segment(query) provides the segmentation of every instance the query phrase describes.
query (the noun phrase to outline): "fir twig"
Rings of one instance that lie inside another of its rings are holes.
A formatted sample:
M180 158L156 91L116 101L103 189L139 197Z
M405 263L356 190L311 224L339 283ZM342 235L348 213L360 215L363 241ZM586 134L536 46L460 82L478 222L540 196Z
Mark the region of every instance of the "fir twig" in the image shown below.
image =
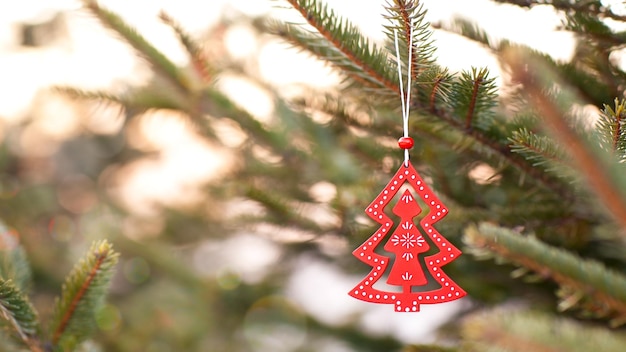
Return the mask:
M615 108L611 108L609 105L605 104L598 121L596 125L601 134L601 136L608 148L609 145L612 152L613 152L623 159L626 151L626 131L623 126L626 122L626 100L620 100L616 98L614 104Z
M100 21L105 26L115 31L141 55L159 72L165 76L172 84L183 92L190 92L190 83L188 79L179 68L151 44L133 28L126 23L123 19L116 14L100 6L96 0L83 0L84 6L90 10Z
M415 7L415 0L404 1L406 0L393 0L397 6L397 10L401 17L401 23L403 27L403 31L406 44L411 42L412 27L413 21L410 14ZM411 62L411 75L414 80L417 78L418 62L418 54L414 45L407 50L411 50L411 57L413 62Z
M626 201L618 191L619 187L612 183L610 177L606 174L604 165L567 123L565 118L555 103L546 96L541 85L544 80L532 71L525 68L529 63L517 53L510 52L505 55L505 59L511 67L515 80L523 84L527 95L532 104L537 107L544 119L545 124L553 134L567 149L572 159L583 173L590 187L605 205L608 211L622 228L626 230Z
M376 48L370 49L370 44L351 23L346 20L338 18L335 13L316 0L287 0L306 20L313 27L330 43L356 67L370 77L380 85L400 95L399 86L394 78L393 71L389 69L388 61L385 55ZM365 56L369 56L377 63L375 67L361 59Z
M19 238L17 234L7 229L7 228L0 220L0 279L8 280L12 280L16 287L22 292L26 292L30 284L32 274L26 255L25 250L19 242Z
M462 349L467 351L496 352L506 351L511 352L586 352L590 351L617 352L623 351L626 341L618 332L612 332L597 327L587 326L573 320L560 318L536 311L519 311L507 309L494 309L489 311L470 315L462 324L462 334L463 340L469 349Z
M173 29L181 43L182 43L188 54L191 59L193 67L201 79L203 83L207 84L211 82L213 76L212 72L213 70L209 63L203 50L198 46L193 38L185 31L181 25L165 12L160 12L159 17L162 21Z
M562 286L565 291L571 293L563 301L569 300L575 293L578 298L575 304L588 313L598 316L611 319L613 324L624 324L626 316L626 277L606 267L599 262L583 259L567 251L550 246L533 237L525 236L507 229L484 223L477 228L472 226L466 230L464 241L472 248L473 254L479 257L489 257L487 250L502 258L531 270L546 278L550 278ZM566 309L574 304L563 304L561 308Z
M36 337L39 327L37 315L33 307L24 294L15 286L11 280L5 280L0 277L0 317L10 324L12 329L17 335L21 341L33 351L37 352L42 351L40 344Z
M474 79L471 97L468 109L466 115L465 126L466 130L471 128L472 120L476 106L476 102L479 90L483 81L483 76L479 76Z
M559 177L569 177L578 176L571 168L569 164L571 160L564 149L552 139L546 136L538 135L523 127L519 131L514 131L509 139L511 143L511 150L524 156L527 160L532 161L534 166L540 166L544 169L552 172Z
M626 22L626 16L618 14L611 10L609 6L598 6L598 1L588 1L554 0L549 2L550 5L556 9L566 12L581 12L601 18L609 18L617 21ZM496 2L513 4L521 7L528 8L538 5L546 5L546 0L493 0Z
M87 255L76 265L68 276L62 290L62 295L57 301L54 314L52 328L52 342L54 346L67 350L71 348L90 334L94 327L94 314L103 303L110 280L112 276L114 267L118 260L118 255L107 241L100 241L93 244Z
M443 82L445 78L445 76L443 75L439 75L435 78L431 92L429 96L429 111L434 114L436 113L436 97L441 94L442 81Z

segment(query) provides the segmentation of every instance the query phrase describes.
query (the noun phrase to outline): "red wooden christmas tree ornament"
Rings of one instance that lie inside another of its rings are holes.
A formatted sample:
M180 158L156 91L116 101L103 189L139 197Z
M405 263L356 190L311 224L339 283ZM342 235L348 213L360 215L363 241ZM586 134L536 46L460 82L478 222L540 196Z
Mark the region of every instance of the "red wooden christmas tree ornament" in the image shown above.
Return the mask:
M410 163L403 163L392 179L378 196L366 209L366 214L381 225L379 229L352 253L359 259L372 267L370 273L348 293L353 297L370 303L393 304L397 312L418 312L421 304L432 304L453 301L466 295L465 291L446 275L442 268L445 264L453 262L462 252L440 234L433 225L447 214L448 210L428 186ZM401 287L401 292L388 292L373 287L385 274L389 265L392 265L387 278L387 284ZM385 209L402 189L402 193L391 211L400 219L395 223L386 213ZM427 214L416 224L413 219L423 211L415 199L416 194L427 206ZM423 257L424 269L419 255L429 250L429 241L438 249L437 253ZM393 257L380 254L374 250L384 243L384 250L393 254ZM423 291L413 290L428 284L439 287ZM425 274L425 269L434 282L429 283Z
M380 228L358 248L353 251L353 255L373 268L370 273L348 293L353 297L368 302L394 305L397 312L418 312L421 304L432 304L448 302L465 296L466 292L446 275L442 267L456 259L462 253L435 229L434 224L447 215L448 210L428 186L409 161L409 151L414 145L413 139L408 136L408 127L411 74L408 78L406 97L403 89L402 74L397 33L396 34L396 52L402 107L404 134L398 141L399 147L404 150L405 160L392 179L378 196L366 209L367 215L380 224ZM385 276L387 285L400 287L397 291L387 291L374 287L377 282ZM427 212L416 224L415 219L423 210L417 201L418 197L425 204ZM398 217L395 221L384 210L395 201L390 211ZM412 50L408 50L409 62L407 73L411 72ZM412 48L413 33L411 32L408 48ZM375 251L381 246L383 250ZM427 256L427 252L434 253ZM397 197L398 192L403 192Z

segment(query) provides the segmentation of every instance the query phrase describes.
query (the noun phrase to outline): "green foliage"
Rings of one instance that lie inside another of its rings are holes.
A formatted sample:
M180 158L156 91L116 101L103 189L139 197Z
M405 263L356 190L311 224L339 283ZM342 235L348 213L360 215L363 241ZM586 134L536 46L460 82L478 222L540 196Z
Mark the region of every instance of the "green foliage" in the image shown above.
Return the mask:
M22 292L26 292L30 286L32 273L23 248L19 243L19 240L16 233L14 233L7 229L5 225L0 220L0 279L8 280L12 280L16 287Z
M605 104L600 117L597 122L597 128L600 133L600 137L605 150L615 153L618 158L622 160L626 160L626 121L626 101L615 98L615 108Z
M502 351L513 352L540 351L557 351L580 352L595 350L610 352L622 351L626 343L623 337L600 328L578 323L569 319L557 318L551 315L535 311L523 311L507 309L495 309L490 311L475 314L469 317L463 324L462 332L465 342L463 351L490 352Z
M386 34L389 40L388 49L389 53L395 53L395 33L398 32L399 38L399 49L401 62L408 64L410 36L413 35L412 41L413 45L411 56L412 60L411 66L412 70L411 74L413 78L417 78L427 69L435 64L434 55L436 48L432 39L433 32L429 24L425 19L427 11L424 8L423 4L418 1L406 1L388 0L384 7L387 12L386 17L390 24L384 26ZM428 80L418 80L424 83L428 83Z
M101 241L94 243L88 254L74 269L68 277L61 296L57 303L50 339L43 339L38 314L23 289L30 280L30 268L26 260L24 249L14 237L1 225L3 230L0 234L0 256L3 260L1 268L0 285L0 328L4 328L13 342L10 342L8 337L1 340L0 351L23 351L17 345L34 352L48 351L50 347L57 351L75 351L79 344L94 333L95 314L101 309L118 255L107 241ZM21 282L23 286L16 285L14 281ZM16 270L18 266L22 269Z
M396 66L392 64L385 53L374 45L349 21L338 16L335 12L322 2L315 0L294 0L289 2L295 9L299 11L307 22L316 29L318 33L301 29L299 25L277 22L273 23L271 32L281 36L294 45L308 51L327 62L333 64L356 84L362 87L371 88L377 93L386 95L397 90L397 81Z
M485 67L481 69L473 68L468 72L462 72L458 83L452 86L452 91L449 99L456 117L463 119L463 124L466 129L470 129L475 127L484 130L488 130L493 124L493 109L497 103L496 96L496 89L493 78L488 78L488 71Z
M139 53L157 70L159 70L169 81L174 86L180 89L184 92L188 91L191 83L182 71L164 55L152 45L141 35L133 28L127 25L123 19L114 13L103 8L94 0L84 0L83 4L95 14L102 24L112 29L118 34Z
M62 294L56 303L50 330L52 343L60 351L70 351L94 332L95 328L94 314L102 307L113 272L119 256L107 241L100 241L93 244L87 254L72 270L63 286Z
M0 279L0 317L3 323L0 323L0 327L7 327L9 331L25 344L29 346L34 344L33 340L39 332L38 319L37 315L33 307L24 294L15 286L11 280Z
M93 175L98 187L99 203L93 210L73 215L79 225L110 236L127 257L115 306L106 306L98 317L103 325L98 344L105 350L148 350L223 351L274 350L273 343L300 337L299 351L324 350L325 343L338 343L341 349L364 351L399 351L403 343L392 337L373 336L359 327L366 313L355 313L340 324L322 321L285 297L286 287L301 263L314 258L352 278L365 270L348 255L372 231L362 212L403 159L395 140L401 134L395 36L398 32L401 71L412 76L411 134L416 140L412 161L451 211L437 228L458 246L462 232L469 251L445 269L470 294L475 310L486 311L443 327L441 340L455 346L421 345L405 346L403 351L548 351L625 350L620 330L608 329L626 324L626 241L626 183L623 160L626 154L622 97L626 76L612 54L626 45L623 33L614 30L607 20L626 22L607 6L597 6L597 2L553 1L549 4L566 15L563 28L577 36L576 55L568 62L558 62L547 55L506 40L496 40L478 24L461 18L448 29L484 45L500 59L506 75L500 88L486 68L470 68L456 73L436 63L432 26L425 19L427 10L420 1L387 1L384 6L386 40L378 46L362 34L357 26L320 0L285 0L302 18L302 24L230 16L197 39L170 15L160 14L189 56L191 68L177 66L121 17L92 1L84 0L85 8L150 64L156 76L144 86L130 88L123 94L57 87L57 91L81 101L97 101L120 107L124 124L115 136L85 136L69 140L49 160L74 161L35 186L25 179L22 193L0 204L0 211L33 235L43 231L36 220L67 212L54 197L63 190L58 180L75 172ZM150 219L125 211L107 191L112 173L154 155L135 147L133 123L154 110L166 110L192 123L194 137L220 149L234 165L197 192L197 203L180 208L169 204L156 205ZM239 60L212 54L201 43L223 40L223 30L237 23L259 31L259 38L278 38L332 66L345 80L339 87L321 92L304 87L301 95L283 94L292 87L277 87L259 77ZM94 331L94 312L100 308L117 256L108 243L97 243L69 275L52 317L51 343L58 350L72 350ZM252 277L220 267L227 256L216 251L241 234L271 243L281 255L275 264ZM264 92L274 107L269 121L261 120L232 101L216 83L233 72ZM34 255L36 289L56 283L58 265L52 258L65 257L72 244L40 237L26 248L47 247ZM29 285L24 253L4 228L0 233L0 246L10 249L0 257L0 278L9 277L22 292ZM512 300L521 301L550 314L522 310L509 313L487 308ZM578 116L575 109L584 105L605 106L595 126ZM7 165L29 165L32 161L7 148ZM116 139L125 141L102 153L88 152ZM511 0L506 2L527 8L544 2ZM569 319L594 318L595 329ZM96 165L90 168L79 162L78 155ZM241 137L238 143L230 141L232 131ZM484 258L516 266L497 266ZM406 72L410 52L413 70ZM198 266L206 267L207 273L197 273Z
M495 255L531 270L545 278L551 278L560 285L561 302L559 306L560 310L566 310L575 306L580 307L585 315L601 318L610 318L613 325L626 324L626 277L619 273L614 271L595 261L583 259L567 251L552 247L530 236L523 236L510 230L487 224L482 224L477 228L469 227L463 240L473 249L473 254L480 258L487 258Z
M559 144L556 143L554 139L544 135L539 135L530 131L523 126L519 131L514 131L510 137L511 145L511 150L516 153L522 154L527 161L532 161L534 166L539 166L559 177L567 177L574 173L567 165L570 161L566 153Z

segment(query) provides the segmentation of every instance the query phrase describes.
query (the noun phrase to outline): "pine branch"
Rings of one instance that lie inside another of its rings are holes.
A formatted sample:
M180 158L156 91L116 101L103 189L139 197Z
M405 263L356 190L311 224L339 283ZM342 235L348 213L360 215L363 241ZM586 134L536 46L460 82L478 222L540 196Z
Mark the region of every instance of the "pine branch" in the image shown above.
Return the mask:
M12 232L7 229L2 221L0 221L0 279L8 280L12 280L16 287L22 292L26 292L31 282L32 273L24 249L19 242L19 238L17 234Z
M165 77L177 88L183 93L187 93L192 91L190 81L180 69L164 55L151 44L133 28L129 25L120 17L116 14L100 6L96 0L82 0L84 6L94 14L102 24L116 32L142 56L160 73Z
M507 229L498 227L494 225L483 223L477 228L472 226L466 230L464 240L472 249L472 253L479 258L488 258L494 255L529 269L545 278L550 278L559 284L562 288L562 292L568 292L568 296L564 297L560 308L564 310L574 306L578 307L588 314L598 317L610 319L612 324L618 325L626 324L626 277L614 271L595 261L583 259L567 251L550 246L532 237L525 236Z
M214 75L214 70L209 63L203 50L198 46L193 38L185 31L181 25L165 12L161 12L158 17L166 24L171 27L176 34L179 40L183 45L191 59L194 68L203 83L207 84L211 82Z
M608 168L599 160L598 156L593 154L590 147L572 130L556 103L545 96L543 84L553 77L539 76L538 72L546 72L542 70L527 70L528 60L518 52L508 52L504 59L511 67L515 81L522 83L529 100L539 111L544 118L545 125L562 144L566 146L571 158L582 173L591 188L605 205L608 211L622 228L626 230L626 198L620 193L620 187L614 183L606 172Z
M473 85L472 92L469 104L466 115L465 128L470 130L472 122L472 119L474 115L478 93L480 87L483 81L483 77L478 76L473 81Z
M62 351L71 350L91 333L95 327L94 314L103 304L112 275L119 256L105 240L94 243L86 255L72 270L63 286L61 297L56 302L51 331L52 335L51 339L54 347Z
M78 100L104 102L102 101L130 109L134 109L134 112L142 112L153 109L168 109L184 111L189 111L189 104L181 100L179 96L175 94L170 94L171 90L158 86L154 87L147 87L144 89L137 89L131 93L119 94L114 94L103 91L89 91L78 89L71 87L58 86L51 88L54 92L68 96Z
M357 53L356 57L363 54L351 49L348 56L339 51L353 46L354 41L344 41L348 44L342 44L340 36L332 36L325 28L318 28L322 24L328 28L339 28L336 23L322 22L315 19L323 15L313 13L321 11L326 8L315 1L308 0L296 1L290 1L311 24L321 33L326 35L317 36L300 30L295 26L283 24L275 24L275 32L280 35L320 57L335 64L357 81L361 82L363 86L372 88L372 84L380 85L378 80L371 76L371 72L361 69L355 70L355 65L349 58ZM419 78L416 83L429 85L430 91L425 93L429 98L428 108L435 116L466 136L478 143L480 151L498 155L512 165L551 190L567 199L573 198L570 191L542 170L535 168L521 157L516 155L510 151L507 145L491 138L483 131L479 129L467 129L464 124L459 123L456 116L443 109L437 109L435 102L437 95L445 99L449 90L451 98L455 91L460 94L462 89L453 89L459 84L448 84L450 77L445 70L441 70L439 80L426 80L434 77ZM490 110L495 103L493 79L486 80L486 76L481 76L483 80L477 95L472 120L478 116L478 128L490 120L491 114ZM385 86L388 92L399 93L399 88L396 83L398 79L392 70L383 70L386 74ZM418 30L414 42L428 41L429 35L428 24L417 22ZM466 74L473 90L475 78L486 74L484 70ZM382 57L376 61L378 65L395 68L394 64ZM469 101L463 107L457 104L458 112L463 116L467 116ZM429 58L430 44L424 43L422 46L426 52L421 57ZM418 17L422 16L421 7L417 7L413 15ZM393 26L387 26L388 35L393 32ZM307 5L312 8L301 6L301 2ZM480 114L477 107L480 101ZM403 39L400 44L406 46ZM334 44L329 47L328 41ZM425 74L431 70L424 70ZM455 102L455 98L448 101Z
M272 193L266 192L258 188L249 187L246 192L245 196L262 204L274 218L272 221L282 226L288 227L296 224L298 228L308 230L318 234L323 232L319 224L303 216L294 202L288 202L286 197L282 197Z
M462 331L463 342L469 351L492 352L506 351L511 352L586 352L590 351L617 352L623 351L626 346L626 340L618 333L582 324L572 320L559 318L547 314L534 311L519 311L500 309L494 309L488 311L472 315L463 322Z
M605 104L599 119L596 124L596 126L600 133L601 138L605 147L609 150L614 153L623 161L626 157L626 101L615 98L615 109L611 108L609 105Z
M452 86L451 102L454 113L457 117L465 116L464 130L470 130L475 125L474 121L479 122L477 126L484 131L494 123L492 110L497 102L496 89L493 78L488 78L488 70L485 68L480 69L472 68L471 72L463 71L459 80L460 81Z
M451 89L453 78L452 74L449 73L448 69L443 69L438 66L436 66L435 70L431 70L434 74L430 80L426 80L432 82L432 86L428 89L430 92L428 99L428 111L433 114L437 114L437 105L438 101L442 101L444 103L449 103L449 96Z
M291 35L297 42L308 43L307 48L315 44L326 45L331 44L341 56L339 60L332 56L325 57L347 71L360 71L367 80L371 80L377 87L384 88L396 94L400 92L393 66L389 62L387 55L372 44L360 32L357 28L348 21L339 17L325 5L315 0L287 0L303 17L308 23L316 29L326 42L318 41L315 36L304 37L303 32L295 29L293 25L284 25L277 31L285 35Z
M445 347L433 345L413 345L405 347L402 351L403 352L456 352L461 351L460 349L456 348L449 347Z
M519 131L514 131L510 139L511 143L511 150L516 153L523 155L525 159L533 162L533 166L540 166L546 170L551 172L560 177L572 177L574 173L569 166L570 159L564 149L559 145L555 143L553 139L546 136L542 136L532 132L525 128L521 128Z
M39 329L38 317L33 307L26 297L14 284L11 280L5 280L0 277L0 318L5 320L9 325L12 331L19 337L20 341L30 348L31 350L36 352L43 351L37 338L37 334Z
M537 5L544 5L548 3L554 8L566 12L578 12L585 13L601 18L608 18L622 22L626 22L626 16L618 14L611 10L610 6L603 6L597 1L582 1L560 0L553 0L549 1L543 0L494 0L495 2L512 4L526 8L531 8Z
M402 34L399 41L400 61L407 64L409 60L409 50L408 46L411 41L411 32L413 35L411 53L411 73L414 84L424 80L418 78L424 70L433 65L435 61L433 57L435 50L434 42L431 38L433 33L428 22L425 19L426 11L421 3L415 0L388 0L385 9L387 12L386 19L390 21L390 24L384 26L386 34L391 44L395 42L395 32L397 31ZM389 51L395 53L395 49Z

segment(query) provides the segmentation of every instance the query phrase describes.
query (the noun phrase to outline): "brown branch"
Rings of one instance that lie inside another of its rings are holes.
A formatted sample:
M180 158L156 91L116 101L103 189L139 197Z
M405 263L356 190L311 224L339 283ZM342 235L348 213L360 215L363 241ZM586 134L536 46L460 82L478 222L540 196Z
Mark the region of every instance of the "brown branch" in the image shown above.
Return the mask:
M95 264L92 268L86 279L83 283L81 287L72 300L69 307L66 311L61 320L59 325L55 331L53 335L52 343L56 345L67 327L78 305L86 293L108 254L108 251L103 253L97 253L96 256L97 259Z
M615 113L616 123L616 124L613 137L613 151L616 152L618 147L619 141L620 136L622 132L621 127L622 114L622 110L621 106L617 106Z
M399 11L402 18L402 22L404 29L404 33L407 46L411 43L412 23L408 8L414 5L412 0L408 2L404 0L394 0L398 7ZM406 49L411 50L411 75L412 79L416 79L418 74L417 52L416 47L412 46Z
M473 117L476 103L479 89L483 81L483 79L482 75L481 75L474 80L472 95L468 109L465 122L465 128L469 130L471 127Z
M626 204L622 198L618 189L611 181L599 159L593 154L570 127L556 105L542 91L538 83L539 77L534 76L529 71L525 70L526 60L512 53L505 58L511 67L515 80L523 84L530 100L542 113L543 120L556 138L560 140L563 145L567 146L567 150L572 158L584 175L590 187L597 195L620 226L626 230Z
M357 66L375 80L382 86L398 94L400 94L399 86L394 82L387 79L362 61L352 52L345 48L341 41L334 37L331 32L324 27L315 17L312 13L309 13L307 9L299 4L298 0L287 0L307 21L311 25L317 29L319 33L331 43L345 56Z
M435 81L429 99L429 110L432 114L436 112L435 107L435 103L436 95L443 80L440 76L435 79Z

